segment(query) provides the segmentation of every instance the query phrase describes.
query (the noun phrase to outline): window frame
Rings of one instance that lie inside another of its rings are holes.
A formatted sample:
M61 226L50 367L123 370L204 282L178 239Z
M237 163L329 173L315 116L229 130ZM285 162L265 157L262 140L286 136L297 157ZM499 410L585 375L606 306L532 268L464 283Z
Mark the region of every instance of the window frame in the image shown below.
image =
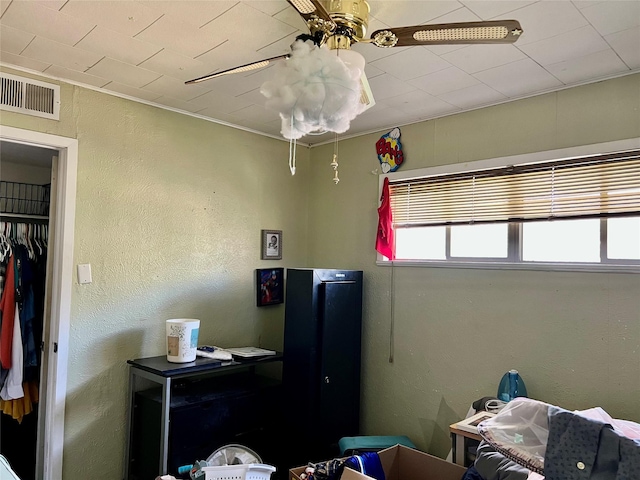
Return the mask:
M522 237L522 226L524 222L510 222L508 230L508 253L506 258L498 258L456 257L454 261L450 259L450 244L451 226L447 225L446 231L445 260L387 260L377 252L376 264L380 266L396 266L493 269L517 270L568 271L581 271L623 273L640 273L640 260L608 259L606 249L607 227L607 218L600 218L600 263L550 262L521 261ZM529 163L550 161L566 158L594 155L640 148L640 137L630 139L558 149L504 157L430 167L411 170L399 171L379 176L378 199L381 195L384 178L388 177L390 181L408 179L426 176L450 174Z

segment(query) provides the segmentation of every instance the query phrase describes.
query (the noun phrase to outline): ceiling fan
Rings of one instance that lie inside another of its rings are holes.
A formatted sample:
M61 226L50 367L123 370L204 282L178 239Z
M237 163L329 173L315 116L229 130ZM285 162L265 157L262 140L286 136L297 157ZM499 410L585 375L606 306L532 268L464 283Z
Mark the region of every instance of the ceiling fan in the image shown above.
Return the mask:
M374 31L369 38L365 38L370 8L366 0L286 0L292 5L305 21L309 29L310 35L300 35L298 39L313 41L318 47L325 46L332 50L349 50L354 43L369 43L381 48L401 47L423 45L464 44L495 44L515 42L524 31L517 20L505 20L421 25L383 29ZM292 54L289 53L243 65L189 80L185 84L194 84L221 76L249 71L265 67L273 62L289 58ZM367 103L367 97L363 95L362 102Z

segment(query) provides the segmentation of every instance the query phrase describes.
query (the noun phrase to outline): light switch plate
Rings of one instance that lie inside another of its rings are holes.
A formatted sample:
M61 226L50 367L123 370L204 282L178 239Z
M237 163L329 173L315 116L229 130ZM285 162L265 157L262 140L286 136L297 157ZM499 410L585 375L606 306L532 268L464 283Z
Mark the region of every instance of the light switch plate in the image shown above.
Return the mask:
M91 264L78 264L77 267L78 284L88 284L92 283Z

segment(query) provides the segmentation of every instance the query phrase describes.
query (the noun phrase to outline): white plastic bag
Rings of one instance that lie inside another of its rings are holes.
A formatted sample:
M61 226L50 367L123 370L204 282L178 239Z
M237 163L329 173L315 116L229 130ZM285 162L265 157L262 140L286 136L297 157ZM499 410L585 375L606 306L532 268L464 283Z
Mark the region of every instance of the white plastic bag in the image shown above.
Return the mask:
M532 471L542 474L544 470L544 459L549 432L548 419L548 412L549 404L523 397L519 397L509 402L496 416L482 422L478 426L478 430L482 437L498 451L511 460L516 462Z
M496 416L482 422L478 426L478 432L494 449L514 461L534 472L544 475L544 461L549 433L549 422L548 418L549 408L553 405L527 398L519 397L509 402ZM620 435L632 439L640 439L640 424L633 422L613 418L599 406L581 411L574 411L573 413L592 420L611 425L614 431Z

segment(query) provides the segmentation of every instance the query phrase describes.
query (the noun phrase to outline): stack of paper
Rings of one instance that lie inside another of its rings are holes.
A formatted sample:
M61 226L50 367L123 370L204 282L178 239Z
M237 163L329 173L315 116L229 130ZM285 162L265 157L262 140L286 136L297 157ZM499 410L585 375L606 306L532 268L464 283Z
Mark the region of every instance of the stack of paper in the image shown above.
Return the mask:
M247 358L251 357L255 357L271 355L275 355L276 353L275 351L263 349L258 347L238 347L234 348L226 348L225 350L235 356L243 357Z

